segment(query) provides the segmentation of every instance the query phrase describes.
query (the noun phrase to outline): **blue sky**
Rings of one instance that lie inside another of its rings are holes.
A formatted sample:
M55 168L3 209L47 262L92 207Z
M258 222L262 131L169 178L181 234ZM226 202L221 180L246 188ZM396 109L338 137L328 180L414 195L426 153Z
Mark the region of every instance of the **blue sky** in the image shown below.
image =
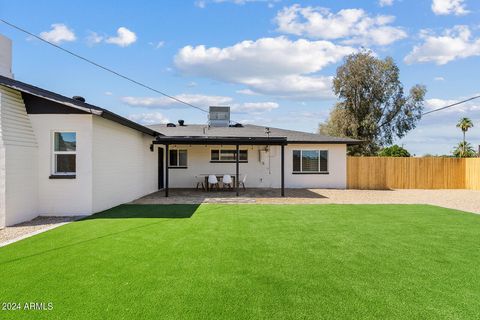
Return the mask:
M138 80L204 108L211 104L232 105L234 121L314 132L336 101L330 90L331 77L346 55L362 47L371 49L379 57L392 56L400 67L402 81L407 89L417 83L426 85L428 89L426 111L480 93L480 0L376 0L354 1L219 0L149 1L0 1L0 16L5 19L66 48ZM0 23L0 33L14 40L14 72L16 79L69 96L83 95L88 101L145 124L183 119L188 123L206 123L206 115L199 111L184 107L87 64ZM442 154L449 153L455 143L461 139L461 132L454 126L460 117L469 116L477 126L468 132L467 138L476 147L480 142L480 100L427 116L419 123L418 128L396 143L404 144L412 153L419 155L427 153Z

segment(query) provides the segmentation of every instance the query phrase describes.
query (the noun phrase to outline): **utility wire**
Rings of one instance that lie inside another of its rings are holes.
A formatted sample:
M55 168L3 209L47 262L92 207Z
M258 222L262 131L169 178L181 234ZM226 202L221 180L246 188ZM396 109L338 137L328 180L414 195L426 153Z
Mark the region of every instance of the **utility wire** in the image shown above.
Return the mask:
M9 26L13 28L37 39L69 54L86 62L104 70L115 75L133 83L147 89L164 96L175 101L207 113L208 111L204 109L170 95L163 92L143 83L133 79L118 72L102 65L62 47L44 39L30 32L7 21L1 18L0 17L0 21Z
M422 114L422 116L446 109L451 107L459 105L464 103L475 99L480 98L480 94L479 96L475 96L468 99L457 102L446 106L429 111Z

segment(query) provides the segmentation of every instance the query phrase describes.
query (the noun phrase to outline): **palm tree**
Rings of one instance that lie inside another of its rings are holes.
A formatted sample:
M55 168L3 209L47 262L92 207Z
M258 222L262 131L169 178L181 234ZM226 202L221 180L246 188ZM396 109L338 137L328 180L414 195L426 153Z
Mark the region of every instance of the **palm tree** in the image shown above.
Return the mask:
M468 130L468 129L473 127L473 123L471 120L471 119L465 117L460 119L456 126L462 130L463 134L463 154L465 154L466 139L465 137Z
M466 142L467 143L461 142L454 148L453 152L453 156L456 157L464 158L467 157L475 157L476 155L474 148L472 147L470 143Z

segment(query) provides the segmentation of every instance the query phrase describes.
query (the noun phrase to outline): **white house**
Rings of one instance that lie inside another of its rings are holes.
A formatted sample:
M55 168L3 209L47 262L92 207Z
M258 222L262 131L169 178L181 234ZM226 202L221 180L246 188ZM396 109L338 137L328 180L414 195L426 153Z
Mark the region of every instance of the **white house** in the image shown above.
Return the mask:
M168 197L168 188L195 188L196 179L207 174L232 174L237 181L245 179L247 187L280 188L283 195L283 188L346 188L346 147L359 141L294 131L247 125L230 125L228 109L213 107L208 122L198 125L183 123L145 127L102 108L86 103L82 97L69 98L13 79L11 68L11 42L0 34L0 228L29 220L39 215L88 215L138 198L164 188Z

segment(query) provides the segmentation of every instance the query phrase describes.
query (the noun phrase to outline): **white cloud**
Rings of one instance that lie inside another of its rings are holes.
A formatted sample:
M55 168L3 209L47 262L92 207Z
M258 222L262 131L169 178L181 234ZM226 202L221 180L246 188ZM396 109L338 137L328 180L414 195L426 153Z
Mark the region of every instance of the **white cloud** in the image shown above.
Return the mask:
M109 91L105 91L104 94L108 96L112 96L113 94L113 92Z
M73 30L68 28L65 24L58 23L56 24L52 24L51 26L51 30L49 31L45 31L40 33L40 37L45 40L51 42L55 44L59 44L63 42L69 42L77 40L75 34Z
M454 60L474 56L480 56L480 38L472 39L472 35L470 29L466 26L459 25L454 27L455 28L445 30L442 35L438 35L432 34L428 31L422 31L420 35L423 40L423 43L414 47L412 51L404 58L405 62L409 64L419 62L433 62L439 65L442 65Z
M165 42L163 41L160 41L156 42L149 42L148 44L154 48L154 49L158 49L162 48L165 44Z
M394 2L394 0L379 0L378 2L379 6L383 7L388 6L392 6Z
M433 78L435 79L433 80L438 81L443 81L446 79L444 77L438 76Z
M233 104L231 108L232 112L245 113L256 114L260 114L265 112L269 112L275 109L279 108L279 104L275 102L246 102L248 103L237 104Z
M204 109L207 110L210 105L230 105L232 112L240 113L259 114L271 111L278 108L279 104L275 102L255 102L235 103L232 97L224 96L218 96L195 94L181 94L174 96L181 100ZM133 107L141 107L153 109L187 108L187 106L169 98L165 97L137 97L128 96L120 98L123 102ZM152 113L146 113L149 115ZM146 115L144 114L138 114L141 115Z
M401 27L394 27L390 25L395 20L394 16L381 15L371 16L362 9L343 9L333 14L329 9L317 7L303 7L297 4L289 7L286 7L279 11L274 19L277 25L277 30L281 32L301 36L305 36L314 39L342 39L344 44L360 44L365 46L374 45L385 46L404 38L408 35Z
M432 11L437 15L448 15L452 14L457 15L464 15L469 13L469 12L466 8L464 1L465 0L433 0L431 6Z
M455 113L459 114L466 113L480 110L480 101L471 100L473 101L466 102L462 104L436 112L439 114ZM425 110L426 112L447 106L469 98L470 97L462 97L455 100L451 99L447 99L433 98L425 100Z
M158 112L154 112L152 113L146 113L132 114L128 116L128 120L129 119L133 121L144 125L163 124L167 123L170 121L164 115Z
M188 106L166 97L138 97L126 96L121 98L123 102L131 106L137 107L156 108L162 108L166 109L173 108L184 108ZM220 105L229 104L234 100L230 97L224 96L218 96L195 94L179 94L174 97L201 108L205 109L212 105Z
M255 78L245 82L253 91L261 94L277 96L282 98L307 99L328 99L334 97L332 90L332 77L314 76L290 75L274 78Z
M232 46L223 48L213 47L208 48L203 45L195 46L187 46L181 49L175 56L175 66L186 74L208 77L227 82L246 85L249 93L258 93L282 96L313 98L330 96L330 78L318 76L318 72L328 65L338 62L347 55L355 51L353 47L336 45L328 41L311 41L303 39L292 41L284 37L262 38L255 41L242 41Z
M92 45L98 44L104 40L104 37L100 35L96 32L90 31L89 34L86 39L87 40L87 44Z
M259 94L255 92L250 89L239 89L241 90L237 90L236 93L246 95L257 95Z
M406 147L409 151L418 155L422 155L426 153L437 154L451 154L452 148L462 140L462 132L456 126L459 119L463 117L470 117L475 124L480 122L480 100L473 100L463 104L429 114L424 116L413 131L409 132L407 136L397 143L405 143ZM426 100L425 111L429 111L435 109L443 107L468 98L464 96L453 99L431 98ZM467 133L467 140L475 146L480 143L480 130L474 128Z
M136 34L132 31L124 27L121 27L117 29L117 35L113 37L110 37L106 38L105 42L110 44L114 44L119 46L124 47L128 46L136 42L137 38Z

